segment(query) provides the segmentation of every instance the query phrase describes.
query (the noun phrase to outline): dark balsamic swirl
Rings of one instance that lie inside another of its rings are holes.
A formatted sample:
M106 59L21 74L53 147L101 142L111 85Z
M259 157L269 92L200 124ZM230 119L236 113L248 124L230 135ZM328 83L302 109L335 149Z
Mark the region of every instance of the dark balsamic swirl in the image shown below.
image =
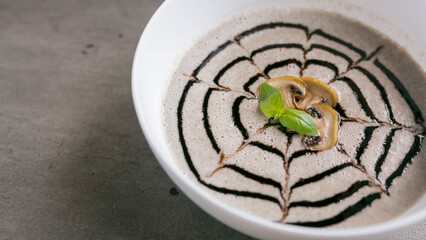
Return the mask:
M285 48L289 49L293 48L302 50L306 58L306 54L314 49L326 51L345 60L348 64L348 69L356 69L366 76L378 90L382 99L388 110L389 120L397 125L386 90L373 74L361 66L352 66L362 60L370 60L374 54L367 55L366 52L346 41L317 29L310 32L306 26L300 24L277 22L260 25L245 31L235 36L233 40L227 41L208 54L206 58L195 68L192 74L193 79L188 81L182 92L177 111L177 123L179 138L186 162L190 170L194 175L198 182L210 189L225 194L231 194L236 196L254 198L275 203L284 211L297 207L323 207L333 204L337 204L344 199L350 197L362 188L371 186L370 181L359 181L354 183L345 191L319 201L306 201L292 202L287 205L282 205L279 199L261 193L224 188L207 183L200 175L194 164L186 144L183 128L183 110L188 93L193 85L199 83L198 74L212 59L229 46L236 43L240 45L243 39L255 33L270 29L283 28L290 28L302 30L309 39L315 35L329 40L358 54L360 58L356 62L347 55L329 46L318 44L313 44L306 51L300 43L272 44L264 46L250 53L250 57L240 56L225 65L216 75L213 81L218 87L210 87L206 92L202 105L204 128L213 148L217 154L223 154L214 137L209 120L208 109L211 94L215 91L223 91L230 88L220 85L220 80L225 73L239 63L244 61L248 61L253 64L253 57L260 53L273 49ZM288 175L288 169L292 161L302 156L318 153L314 151L306 150L297 151L288 157L281 150L257 141L249 141L250 136L241 120L239 110L247 96L240 96L235 99L232 109L232 116L235 125L240 131L247 144L276 155L281 158ZM258 73L247 80L243 87L244 91L251 95L255 95L249 88L262 77L269 77L270 71L292 64L297 65L302 71L310 65L318 65L328 68L333 71L336 78L341 74L336 66L332 63L316 59L307 59L303 63L295 58L290 58L267 65L262 73ZM316 227L324 227L339 223L358 213L381 197L381 193L373 193L364 197L335 216L324 220L305 222L291 222L288 224ZM410 107L417 123L422 124L424 120L420 110L398 78L376 58L374 63L389 79ZM407 166L411 164L413 160L420 150L425 133L425 129L421 134L416 135L410 149L398 167L385 181L386 190L390 188L394 180L402 175ZM260 183L274 187L284 194L287 190L282 187L281 183L250 172L236 165L226 164L219 167L230 169L244 177ZM349 167L355 167L355 163L347 162L305 179L301 179L289 188L290 194L295 189L321 180ZM363 95L356 82L346 77L331 80L346 82L350 87L367 116L373 120L380 123ZM376 163L374 171L377 179L385 162L396 131L401 128L392 128L382 147L382 152ZM356 164L362 166L361 157L366 149L374 131L379 126L367 126L364 131L364 138L360 144L355 155ZM341 105L337 103L336 110L344 119L349 119ZM283 132L291 143L291 133Z
M196 80L197 78L197 76L202 68L203 68L209 63L211 59L230 45L234 43L230 40L221 45L214 51L211 52L193 72L192 75Z
M310 38L314 35L318 35L328 39L329 40L333 41L341 45L345 46L350 49L354 51L360 55L362 60L363 59L366 58L366 52L356 47L352 44L341 39L331 35L324 32L320 29L316 29L318 30L315 30L309 34L309 38Z
M346 190L337 194L333 196L322 200L316 201L305 201L291 202L288 207L290 210L290 208L299 207L324 207L328 205L338 203L344 199L351 196L359 190L364 187L369 185L369 181L365 180L363 181L357 181Z
M218 153L221 151L214 137L210 127L208 112L208 105L210 97L214 90L215 91L219 89L213 88L209 88L206 93L203 102L203 117L204 127L206 131L208 137L211 143L214 150Z
M375 130L379 127L377 126L368 126L370 127L366 127L364 131L364 138L358 148L355 158L358 164L361 164L361 157L366 149L372 137L374 130Z
M368 117L373 120L378 122L379 121L371 109L366 99L357 85L353 80L347 77L344 77L336 79L336 81L341 81L346 83L351 89L355 95L361 107L367 116Z
M279 150L271 146L266 145L260 142L255 141L248 143L251 145L259 148L265 151L269 152L278 156L284 160L282 161L285 161L285 157L283 153Z
M286 224L289 224L302 226L317 227L325 227L339 223L356 214L363 210L366 207L372 204L372 202L376 200L376 199L380 199L381 195L380 193L373 193L363 198L359 201L353 205L350 206L335 216L330 218L318 221L302 222L290 222Z
M220 85L219 81L221 78L225 73L227 71L233 67L235 65L241 62L246 61L250 61L250 59L248 57L244 56L240 56L229 63L219 71L217 75L215 77L213 81L216 85L223 87L224 86Z
M299 49L303 51L304 51L304 49L303 45L295 43L289 43L285 44L275 44L267 45L258 49L253 51L250 56L250 58L252 58L256 55L265 51L274 49L289 48L287 49L294 48Z
M253 28L245 31L237 35L237 36L233 39L239 43L240 43L242 39L254 33L270 29L281 28L292 28L299 29L305 32L306 36L308 36L309 32L308 27L305 26L301 24L288 23L280 22L272 22L274 23L269 23L260 25Z
M311 177L302 179L300 180L290 187L290 192L291 192L295 189L311 183L317 182L339 171L348 167L353 167L353 164L349 162L348 163L344 163L340 165L336 166L321 173L315 175Z
M350 66L353 64L353 60L350 57L343 53L339 51L321 44L312 44L308 50L305 52L309 52L313 50L314 49L320 49L328 52L334 55L342 58L347 61L349 66Z
M249 138L249 135L246 129L242 123L241 122L240 113L239 109L241 104L246 97L244 96L239 96L234 102L232 109L232 114L234 123L236 126L240 131L244 139L245 140Z
M315 154L319 152L317 151L310 150L308 149L303 149L305 150L301 150L294 153L290 156L288 160L288 164L290 165L293 160L302 156L304 156L308 154Z
M260 77L262 77L262 74L259 73L257 74L252 77L244 84L243 89L248 93L254 96L255 94L250 90L250 86L255 83L255 82L259 80Z
M374 63L388 78L394 85L395 87L404 98L410 107L414 115L416 122L420 124L424 122L424 120L421 112L417 105L411 97L410 95L399 79L387 68L378 60L380 59L375 59Z
M236 172L237 172L246 177L255 181L259 182L263 184L270 185L278 189L280 193L282 191L282 187L280 183L271 179L259 176L248 171L235 165L231 165L227 164L229 165L225 165L221 168L227 168L231 169Z
M409 151L397 169L387 178L385 183L386 189L390 188L393 182L397 177L401 176L406 167L411 164L414 158L420 151L424 137L425 133L423 132L422 134L416 135L413 143Z
M314 59L311 59L307 60L304 66L304 68L306 68L310 65L316 65L328 68L334 72L334 77L332 78L336 78L338 76L339 72L338 68L332 63L331 62Z
M389 101L388 96L384 87L383 86L377 79L374 75L367 70L359 66L357 66L353 68L364 74L374 85L379 91L382 99L384 102L388 110L389 117L393 124L398 122L395 120L391 105Z
M334 109L338 112L340 116L344 118L348 118L348 115L347 117L346 112L343 108L340 103L337 103L336 107Z
M293 64L297 65L300 68L302 68L302 63L298 60L293 58L291 59L287 59L282 61L276 62L265 67L264 71L263 71L269 78L269 72L275 69L280 68L286 66L290 65L288 64Z
M383 145L383 151L376 163L375 168L375 176L378 181L380 179L378 178L381 171L382 166L384 163L389 152L393 138L395 134L398 129L394 128L395 129L391 129L390 133L387 136Z

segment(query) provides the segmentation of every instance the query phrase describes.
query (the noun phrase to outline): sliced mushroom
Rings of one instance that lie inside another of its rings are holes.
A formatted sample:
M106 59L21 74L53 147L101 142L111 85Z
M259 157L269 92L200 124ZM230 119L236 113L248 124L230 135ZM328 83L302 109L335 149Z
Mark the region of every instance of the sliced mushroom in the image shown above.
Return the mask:
M318 131L318 136L307 136L302 140L307 148L313 150L318 150L320 151L330 149L336 144L338 135L339 119L337 112L330 106L325 103L315 103L307 108L308 113L312 116L316 123Z
M305 96L298 101L296 103L297 108L304 110L309 106L315 103L323 102L328 104L333 107L335 107L338 101L337 93L330 87L326 84L313 78L303 77L301 79L305 84L306 88L306 92Z
M278 78L270 79L265 82L274 87L278 89L279 89L282 94L285 108L292 108L292 109L296 108L295 103L295 97L302 99L303 99L306 93L306 88L304 82L299 79L295 77L289 76L285 76L287 77L282 77Z
M339 121L339 117L336 111L332 108L336 106L338 98L334 90L327 85L313 78L303 77L299 79L299 78L288 76L268 80L265 82L280 90L282 94L285 108L299 109L308 112L313 118L317 126L318 132L318 136L305 136L303 140L306 148L308 149L320 151L330 149L336 144L338 135Z

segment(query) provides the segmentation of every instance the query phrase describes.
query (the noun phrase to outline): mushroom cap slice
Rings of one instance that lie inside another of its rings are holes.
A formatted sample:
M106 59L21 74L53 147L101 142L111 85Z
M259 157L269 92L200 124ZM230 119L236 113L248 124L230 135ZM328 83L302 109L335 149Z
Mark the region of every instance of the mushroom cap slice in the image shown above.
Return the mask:
M303 141L306 148L312 150L321 151L330 149L334 147L337 141L339 124L339 116L333 107L335 107L338 101L338 97L335 91L326 84L315 79L306 77L298 78L289 76L271 79L264 81L279 90L282 94L285 108L298 109L308 112L313 118L317 126L318 132L318 136L304 136Z
M324 102L328 104L333 107L335 107L338 101L338 97L335 91L330 87L326 84L320 81L313 78L303 77L300 79L305 83L306 89L306 94L304 98L300 98L298 102L296 103L298 108L303 110L314 103Z
M318 131L318 136L305 136L303 140L306 148L319 151L331 149L335 145L337 141L338 135L339 122L339 118L337 113L332 107L325 103L315 103L310 106L306 109L313 118L317 125Z
M290 108L294 109L296 108L295 103L295 96L299 97L300 98L304 98L304 97L306 93L306 88L304 82L302 81L298 78L290 76L285 76L287 77L282 77L278 78L270 79L264 82L278 89L281 93L283 97L284 103L285 108Z

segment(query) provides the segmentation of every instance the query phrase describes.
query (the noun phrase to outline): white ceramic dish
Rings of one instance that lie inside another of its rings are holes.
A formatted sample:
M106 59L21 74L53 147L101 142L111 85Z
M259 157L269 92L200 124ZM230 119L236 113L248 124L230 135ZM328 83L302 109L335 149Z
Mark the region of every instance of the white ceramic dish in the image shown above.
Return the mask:
M188 197L204 210L222 222L235 229L257 238L270 239L380 239L391 233L420 221L426 219L426 197L404 215L390 221L370 226L337 230L333 229L320 229L280 224L261 219L235 209L226 205L214 198L209 197L208 193L195 183L186 178L177 167L167 146L162 123L162 98L170 77L186 50L192 46L196 40L228 19L236 15L261 8L274 6L297 7L339 12L344 14L374 28L393 39L401 45L406 47L408 51L424 70L426 67L426 56L424 52L426 45L426 32L422 31L426 16L422 12L426 7L426 1L413 1L408 4L404 1L392 0L336 0L332 1L294 0L281 1L255 0L212 0L208 1L192 0L167 0L155 13L146 27L139 42L134 59L132 77L132 88L135 108L140 123L146 138L158 161L170 177Z

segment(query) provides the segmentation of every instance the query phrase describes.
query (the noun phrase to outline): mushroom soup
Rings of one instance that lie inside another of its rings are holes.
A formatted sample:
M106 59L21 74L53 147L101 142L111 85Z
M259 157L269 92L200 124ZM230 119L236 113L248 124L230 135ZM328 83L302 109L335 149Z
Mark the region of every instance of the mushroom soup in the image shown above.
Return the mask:
M214 197L236 208L273 221L304 226L340 228L373 224L393 218L407 211L425 193L426 167L425 151L420 151L425 132L423 116L420 110L426 107L422 95L425 91L425 74L400 46L364 25L336 14L296 9L266 9L234 18L204 36L187 52L171 78L164 100L164 124L169 145L183 174L197 182ZM318 128L318 136L304 136L284 127L264 114L259 108L259 85L265 82L280 90L286 108L299 109L311 115Z

